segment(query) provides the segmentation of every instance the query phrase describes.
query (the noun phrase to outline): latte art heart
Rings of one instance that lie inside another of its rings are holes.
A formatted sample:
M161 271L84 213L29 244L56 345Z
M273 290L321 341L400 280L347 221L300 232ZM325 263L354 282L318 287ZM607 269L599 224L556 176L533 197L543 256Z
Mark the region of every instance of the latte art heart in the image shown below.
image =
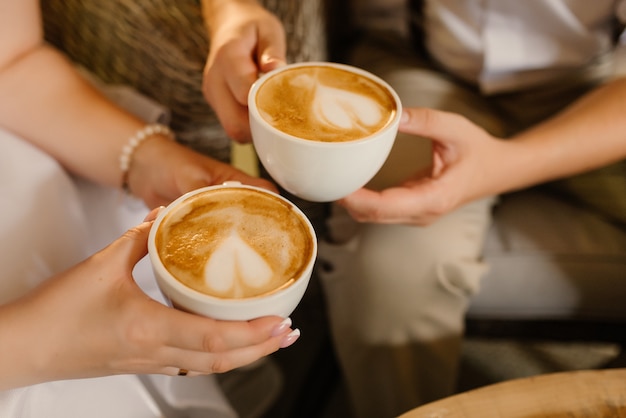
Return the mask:
M269 283L274 275L273 270L266 260L240 237L234 230L211 254L205 266L204 273L205 283L208 288L213 290L217 293L228 293L237 298L245 297L247 288L261 288Z
M312 107L313 115L321 124L325 124L329 129L346 130L359 130L366 134L375 126L380 123L384 116L383 111L378 103L366 96L361 95L357 93L348 92L340 89L319 85L315 90L315 98Z

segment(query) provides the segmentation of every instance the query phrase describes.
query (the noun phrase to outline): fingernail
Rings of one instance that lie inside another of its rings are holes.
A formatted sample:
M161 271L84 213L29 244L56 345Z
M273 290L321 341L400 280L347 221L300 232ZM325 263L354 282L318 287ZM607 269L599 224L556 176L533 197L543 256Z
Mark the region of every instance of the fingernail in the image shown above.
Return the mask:
M299 329L295 329L284 337L281 341L280 348L286 348L290 346L299 338L301 333Z
M280 58L274 56L268 53L266 53L261 56L261 65L264 66L271 65L272 69L280 67L285 65L286 64L284 60Z
M290 328L292 324L292 320L288 317L289 318L286 318L273 329L272 334L273 337L279 336L281 335Z

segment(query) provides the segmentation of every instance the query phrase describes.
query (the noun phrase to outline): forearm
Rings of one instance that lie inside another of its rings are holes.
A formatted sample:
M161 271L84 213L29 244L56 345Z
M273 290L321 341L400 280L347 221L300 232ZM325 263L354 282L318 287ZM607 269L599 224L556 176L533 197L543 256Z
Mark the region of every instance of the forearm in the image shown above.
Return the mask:
M554 117L522 133L508 141L508 152L500 163L502 176L507 178L498 191L517 189L577 174L604 166L626 158L626 78L622 78L603 86L588 94Z
M0 307L0 350L0 366L3 371L0 375L0 390L4 390L24 386L49 380L44 362L50 348L47 341L41 338L42 333L37 329L37 325L42 326L46 322L36 316L36 312L30 311L25 307L14 302Z
M121 184L121 173L118 161L121 150L127 139L144 125L141 121L112 104L82 78L69 61L57 51L42 44L30 50L0 70L0 97L11 100L0 100L0 125L31 142L51 155L71 172L104 184L117 186Z

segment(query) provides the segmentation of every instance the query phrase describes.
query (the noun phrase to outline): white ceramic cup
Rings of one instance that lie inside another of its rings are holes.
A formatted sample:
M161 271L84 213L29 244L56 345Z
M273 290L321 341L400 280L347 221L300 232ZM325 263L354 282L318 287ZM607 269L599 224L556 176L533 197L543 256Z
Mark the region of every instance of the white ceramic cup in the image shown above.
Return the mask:
M287 65L262 75L251 87L248 98L250 125L254 147L261 163L276 182L289 192L306 200L320 202L334 201L344 197L364 186L379 170L387 158L395 140L402 110L402 106L398 95L385 81L366 71L355 67L330 62L309 62ZM279 73L297 68L312 66L331 67L348 71L374 81L388 92L395 107L393 116L383 128L363 138L340 142L329 142L307 139L288 134L274 127L263 118L257 104L256 96L261 86L268 80Z
M149 256L158 286L165 297L170 301L173 306L182 310L221 320L249 320L260 317L274 315L282 317L288 317L296 307L302 298L308 285L317 254L317 241L315 232L310 222L298 207L283 197L264 189L235 182L227 182L222 185L204 187L188 193L178 198L160 212L150 230L148 245ZM290 285L263 295L240 298L227 298L214 296L195 290L176 279L172 273L166 268L159 255L156 242L157 231L169 214L184 208L188 199L198 194L205 193L224 188L247 189L256 190L270 195L284 202L291 208L294 216L298 216L308 231L310 250L302 261L304 267L299 275Z

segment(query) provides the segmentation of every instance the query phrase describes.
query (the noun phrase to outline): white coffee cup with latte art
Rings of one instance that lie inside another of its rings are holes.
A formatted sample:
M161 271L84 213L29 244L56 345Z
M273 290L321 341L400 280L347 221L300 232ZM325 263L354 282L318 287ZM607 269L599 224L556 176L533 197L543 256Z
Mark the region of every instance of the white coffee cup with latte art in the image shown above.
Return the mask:
M228 181L222 185L202 188L183 195L160 212L151 228L148 244L149 254L156 280L163 294L176 308L221 320L247 320L270 315L288 317L298 304L307 288L317 253L317 239L311 223L298 207L283 197L264 189Z
M395 140L401 113L401 102L394 90L383 80L364 70L347 65L325 62L308 62L288 65L262 75L253 85L248 96L250 125L254 146L260 161L274 180L290 193L309 201L326 202L342 198L362 187L376 174L387 158Z

